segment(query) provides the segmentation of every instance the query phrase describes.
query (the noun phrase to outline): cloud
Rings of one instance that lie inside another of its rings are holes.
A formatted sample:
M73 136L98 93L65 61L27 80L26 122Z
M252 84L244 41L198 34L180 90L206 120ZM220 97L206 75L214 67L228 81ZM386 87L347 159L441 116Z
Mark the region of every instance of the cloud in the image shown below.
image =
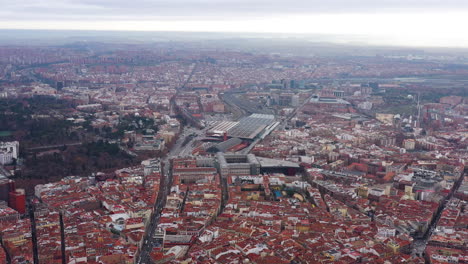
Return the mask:
M0 28L19 29L73 29L90 30L177 31L234 32L300 33L325 34L347 36L343 40L365 39L370 43L379 44L437 46L459 46L468 47L468 40L463 27L468 24L468 0L462 0L249 0L13 0L0 0Z
M332 0L129 0L20 0L10 1L0 0L0 20L120 20L124 19L131 20L175 20L237 18L246 18L285 15L306 15L350 13L394 13L429 12L433 11L442 12L447 12L455 10L468 9L468 1L464 0Z

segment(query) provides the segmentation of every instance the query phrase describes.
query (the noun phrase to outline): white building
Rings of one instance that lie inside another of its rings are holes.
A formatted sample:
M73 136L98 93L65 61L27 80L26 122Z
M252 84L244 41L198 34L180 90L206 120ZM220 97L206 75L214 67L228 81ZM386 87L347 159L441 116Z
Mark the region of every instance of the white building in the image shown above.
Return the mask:
M19 148L19 142L17 141L14 141L10 142L0 142L0 163L1 165L10 164L14 161L12 160L18 158Z
M371 110L373 106L372 102L370 102L364 101L366 102L359 103L358 106L359 109L367 110Z

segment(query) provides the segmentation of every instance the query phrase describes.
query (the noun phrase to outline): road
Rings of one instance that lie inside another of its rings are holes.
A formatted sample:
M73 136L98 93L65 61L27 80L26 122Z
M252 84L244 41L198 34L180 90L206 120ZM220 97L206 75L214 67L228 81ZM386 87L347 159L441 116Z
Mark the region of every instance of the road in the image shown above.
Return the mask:
M142 246L139 254L136 263L141 264L151 264L150 253L157 244L157 242L154 236L156 229L158 225L162 210L165 205L167 196L169 195L173 179L172 177L170 160L174 157L187 154L189 146L191 147L193 140L203 135L204 131L191 127L184 127L184 128L180 136L176 141L174 145L166 156L161 159L162 167L160 185L158 196L155 204L153 208L153 212L150 217L150 221L146 228ZM177 89L177 93L175 96L182 90L184 90L185 86L189 83L197 68L197 64L195 64L189 76L180 89ZM190 137L191 133L192 134L197 136Z
M185 82L183 84L181 88L181 90L184 90L186 86L191 80L192 76L193 76L197 68L198 64L199 63L195 63L194 68L193 66L192 70L189 75Z
M206 128L200 130L195 128L189 128L184 136L186 137L191 137L190 141L183 146L180 146L180 151L178 151L178 156L185 157L183 156L188 156L192 155L192 152L194 148L194 143L204 137L205 133L206 133L207 127L204 127Z
M414 241L412 247L412 255L421 256L423 255L425 249L434 229L435 229L440 218L443 210L444 210L449 200L453 197L454 193L458 190L460 186L463 181L465 174L466 176L466 170L461 176L455 183L447 196L443 200L441 205L438 209L436 214L433 218L433 220L427 230L423 237L418 239L414 239Z
M184 128L184 129L169 153L162 159L162 167L160 187L157 200L154 206L150 221L146 228L146 233L143 240L144 242L139 255L138 259L136 263L141 264L151 264L150 253L155 246L158 246L155 238L153 237L159 222L162 210L165 205L167 196L169 195L173 179L172 177L170 160L175 157L184 155L190 151L193 140L203 135L204 131L192 127ZM183 144L187 137L189 140L185 145ZM193 137L190 137L191 134L197 135Z
M76 143L71 143L59 144L43 146L28 148L27 151L31 151L42 150L48 149L59 148L65 146L73 146L82 145L82 142L74 142Z

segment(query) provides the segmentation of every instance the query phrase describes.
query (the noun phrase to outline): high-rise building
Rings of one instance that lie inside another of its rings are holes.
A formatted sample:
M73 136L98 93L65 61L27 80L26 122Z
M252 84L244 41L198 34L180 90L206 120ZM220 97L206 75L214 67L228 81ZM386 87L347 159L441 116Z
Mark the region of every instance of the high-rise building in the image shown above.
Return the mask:
M56 84L56 88L59 92L60 91L62 90L64 86L64 82L62 81L57 81Z
M378 92L379 90L379 83L375 82L369 82L369 87L371 87L373 92Z

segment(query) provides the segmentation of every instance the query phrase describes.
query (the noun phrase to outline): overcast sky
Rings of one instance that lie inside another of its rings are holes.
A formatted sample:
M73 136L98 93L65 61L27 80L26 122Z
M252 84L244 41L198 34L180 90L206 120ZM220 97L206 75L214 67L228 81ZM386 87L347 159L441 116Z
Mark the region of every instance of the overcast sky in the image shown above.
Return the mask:
M343 35L343 42L354 39L356 35L374 44L406 45L417 46L449 46L468 47L468 36L465 29L468 25L468 0L0 0L0 28L17 29L78 29L103 30L183 31L297 33L311 33Z

